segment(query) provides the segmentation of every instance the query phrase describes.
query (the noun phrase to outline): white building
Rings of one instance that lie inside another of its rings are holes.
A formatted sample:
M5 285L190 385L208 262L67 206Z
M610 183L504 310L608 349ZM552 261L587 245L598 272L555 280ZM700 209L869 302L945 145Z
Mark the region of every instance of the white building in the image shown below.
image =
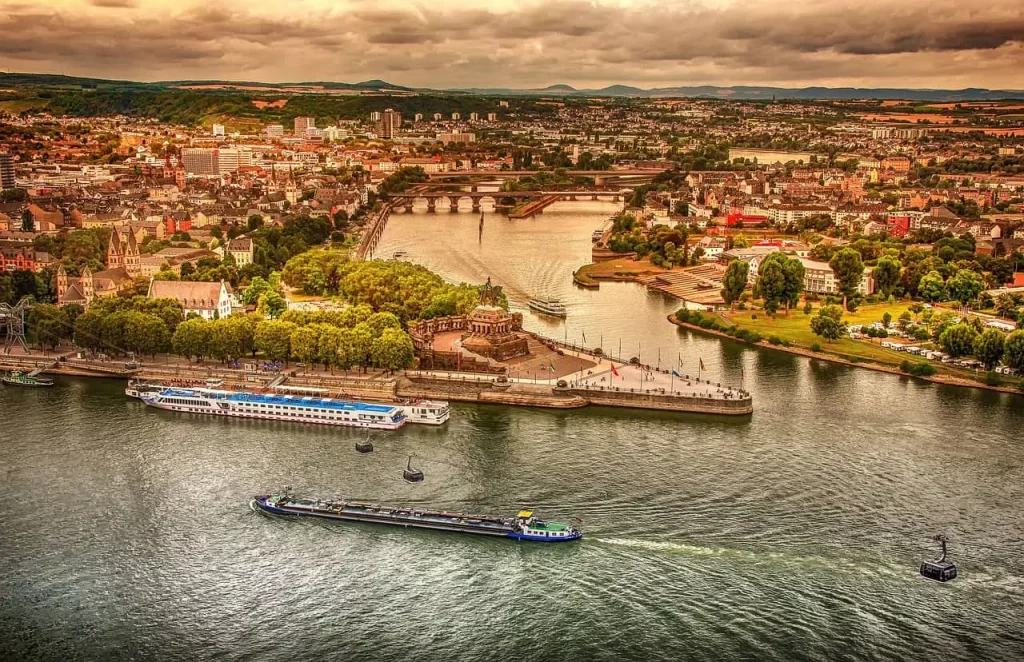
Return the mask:
M214 123L212 126L212 134L215 136L225 136L225 126L222 124Z
M158 281L154 280L150 282L148 295L150 299L168 298L176 300L182 305L185 317L194 312L205 319L215 319L228 317L231 313L231 297L225 282Z
M828 263L813 260L808 258L798 257L805 269L804 282L804 292L838 295L838 285L833 271ZM862 295L867 296L874 293L874 284L870 267L865 267L862 279L858 287L858 292Z

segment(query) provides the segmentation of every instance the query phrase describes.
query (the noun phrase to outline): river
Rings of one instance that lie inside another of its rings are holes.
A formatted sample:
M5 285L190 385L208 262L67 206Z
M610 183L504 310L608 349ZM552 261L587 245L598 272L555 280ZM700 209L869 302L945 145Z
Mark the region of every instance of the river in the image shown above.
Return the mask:
M526 312L530 329L604 346L681 367L691 375L703 359L709 378L743 384L754 394L755 414L743 420L597 409L558 411L456 404L445 428L415 427L377 436L374 455L355 453L356 432L270 422L211 420L149 410L123 396L116 381L61 379L53 390L0 389L0 471L5 491L0 507L0 659L520 660L1019 660L1024 654L1024 401L1015 396L935 385L696 336L664 321L675 304L632 283L603 284L598 292L574 289L569 274L589 257L590 234L614 209L601 203L563 203L532 220L511 221L487 213L481 237L478 214L418 213L393 215L376 253L401 251L452 280L479 281L490 275L520 310L530 296L557 295L568 307L567 329ZM541 545L349 524L285 521L255 514L248 506L250 495L284 485L301 492L501 514L527 506L555 519L582 518L586 539L575 544ZM916 566L936 551L931 536L948 533L962 577L945 585L921 579ZM408 454L427 475L422 484L406 484L400 476Z

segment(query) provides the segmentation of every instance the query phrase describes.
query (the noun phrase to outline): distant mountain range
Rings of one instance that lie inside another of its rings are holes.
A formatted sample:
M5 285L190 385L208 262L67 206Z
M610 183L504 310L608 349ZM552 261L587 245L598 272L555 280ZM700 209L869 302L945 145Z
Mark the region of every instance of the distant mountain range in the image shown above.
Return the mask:
M644 89L625 85L614 85L598 89L577 89L565 84L559 84L538 89L492 88L465 88L451 91L484 95L555 96L582 97L611 97L666 98L677 97L746 100L799 99L805 100L820 99L846 100L851 99L888 99L934 101L979 101L1005 99L1024 99L1024 90L992 90L977 88L954 90L889 88L840 88L818 87L793 88L740 86L687 86Z
M1024 90L992 90L977 88L954 90L887 88L840 88L818 87L791 88L750 86L685 86L644 89L625 85L614 85L598 89L577 89L564 83L536 89L502 88L452 88L448 89L416 88L397 85L377 79L354 83L319 81L292 83L267 83L252 81L186 80L146 83L42 74L0 73L0 86L36 86L134 89L162 89L193 85L221 85L237 87L259 87L274 88L319 87L330 90L346 90L370 92L474 94L496 96L604 97L668 98L675 97L748 100L795 99L805 100L820 99L848 100L855 99L896 99L916 101L980 101L1004 99L1024 99Z

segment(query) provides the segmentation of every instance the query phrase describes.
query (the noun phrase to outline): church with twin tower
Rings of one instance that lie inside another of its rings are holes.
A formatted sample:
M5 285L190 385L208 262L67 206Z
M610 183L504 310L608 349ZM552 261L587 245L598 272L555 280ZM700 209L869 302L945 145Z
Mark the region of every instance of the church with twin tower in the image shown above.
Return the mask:
M141 275L141 255L134 232L128 227L123 238L119 229L113 227L108 244L106 259L106 269L94 273L85 265L79 277L69 276L62 264L58 269L56 278L58 306L77 304L87 309L94 299L114 295L130 287L136 278Z

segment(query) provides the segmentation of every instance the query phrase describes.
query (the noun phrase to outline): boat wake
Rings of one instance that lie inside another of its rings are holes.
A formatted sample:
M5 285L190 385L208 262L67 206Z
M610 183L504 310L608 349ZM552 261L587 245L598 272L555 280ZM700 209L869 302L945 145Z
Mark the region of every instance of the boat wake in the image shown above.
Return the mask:
M772 565L791 565L811 568L816 567L866 572L874 574L898 575L906 571L905 567L897 563L880 559L794 555L776 551L764 550L752 550L722 547L706 547L666 541L650 541L631 539L603 538L592 538L594 542L618 546L642 549L659 552L680 554L693 557L707 557L731 559L757 564Z

